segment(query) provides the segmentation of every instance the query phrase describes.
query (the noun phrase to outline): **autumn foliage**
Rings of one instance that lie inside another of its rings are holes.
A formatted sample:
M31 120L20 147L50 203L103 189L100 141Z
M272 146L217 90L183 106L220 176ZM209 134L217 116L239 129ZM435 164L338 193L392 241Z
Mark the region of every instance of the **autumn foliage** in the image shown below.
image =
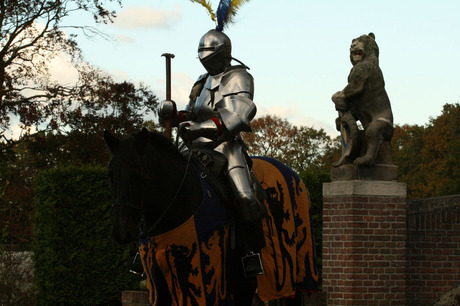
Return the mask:
M293 169L298 172L315 169L329 169L334 159L340 157L340 146L337 139L332 139L323 129L317 130L311 127L301 126L295 126L288 121L277 116L268 115L252 120L252 133L244 133L243 138L249 149L249 154L272 157L281 161Z
M94 17L95 22L107 23L113 20L115 13L108 8L110 2L120 4L122 0L52 0L48 1L12 0L0 0L0 244L27 244L31 242L30 218L33 214L32 202L35 177L40 170L71 165L98 164L106 165L108 156L101 134L106 129L120 135L130 133L142 127L147 115L154 115L158 104L157 98L146 85L127 82L117 82L101 70L86 63L75 41L75 35L97 36L105 35L90 25L61 25L70 14L88 14ZM70 68L75 74L75 81L65 81L53 77L51 63L54 59L69 59Z
M392 142L394 163L398 166L398 180L407 184L408 193L408 197L413 198L421 198L456 194L460 193L460 103L444 105L441 115L436 118L431 118L428 124L424 126L414 125L408 125L396 126Z

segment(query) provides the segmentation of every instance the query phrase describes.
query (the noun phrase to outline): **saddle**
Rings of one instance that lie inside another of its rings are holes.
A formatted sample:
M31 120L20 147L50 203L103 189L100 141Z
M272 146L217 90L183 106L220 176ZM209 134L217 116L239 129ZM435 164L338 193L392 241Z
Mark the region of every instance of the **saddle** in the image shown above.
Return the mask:
M192 149L191 152L192 161L201 173L201 177L206 180L208 184L212 186L225 204L231 206L231 202L233 197L233 192L231 189L225 176L225 172L228 162L226 156L221 153L209 148L201 148L199 149ZM252 171L250 171L252 182L257 195L258 200L262 203L267 197L266 193L261 184ZM246 161L250 170L252 167L252 160L246 153Z

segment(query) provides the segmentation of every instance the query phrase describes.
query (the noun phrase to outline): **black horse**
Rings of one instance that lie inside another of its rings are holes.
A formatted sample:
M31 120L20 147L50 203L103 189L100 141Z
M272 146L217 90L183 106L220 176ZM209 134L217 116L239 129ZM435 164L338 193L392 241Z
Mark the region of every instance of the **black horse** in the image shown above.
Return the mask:
M233 238L230 222L231 217L226 207L206 181L200 178L200 172L188 156L181 154L169 139L160 134L144 130L119 139L105 131L104 137L112 155L109 167L113 205L113 236L118 243L125 244L140 239L140 252L147 277L151 304L160 305L251 305L256 288L262 300L280 299L292 295L297 291L316 291L318 275L314 261L314 248L307 190L297 175L284 165L274 160L264 158L254 159L253 170L268 196L265 202L268 212L264 225L266 246L261 252L265 274L248 279L244 277L240 259L241 250L229 247ZM288 299L300 305L299 294L296 299Z

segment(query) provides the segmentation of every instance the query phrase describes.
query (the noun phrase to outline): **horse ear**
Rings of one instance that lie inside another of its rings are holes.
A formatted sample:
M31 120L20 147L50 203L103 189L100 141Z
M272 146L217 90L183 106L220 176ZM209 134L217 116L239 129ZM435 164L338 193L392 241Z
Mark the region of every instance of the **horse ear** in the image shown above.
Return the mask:
M136 141L136 145L137 153L141 155L144 153L146 145L147 145L148 141L149 132L147 128L144 127L139 133L137 138Z
M120 141L119 139L118 139L109 132L110 131L105 130L104 133L104 139L111 152L114 152L118 146Z

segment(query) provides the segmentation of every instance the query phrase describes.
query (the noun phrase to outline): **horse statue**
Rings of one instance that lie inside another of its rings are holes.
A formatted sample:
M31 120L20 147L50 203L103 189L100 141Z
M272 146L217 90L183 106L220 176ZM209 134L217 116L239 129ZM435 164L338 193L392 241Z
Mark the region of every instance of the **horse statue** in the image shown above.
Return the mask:
M265 157L252 157L252 169L266 196L264 201L268 215L262 220L265 236L266 245L261 251L263 274L249 278L245 277L241 267L241 251L238 247L238 238L229 208L216 190L204 179L205 175L187 154L181 153L169 139L159 133L151 132L144 128L141 132L118 138L106 131L103 136L111 152L109 171L113 204L113 236L118 243L123 244L139 240L139 250L147 281L150 303L156 305L252 305L254 294L262 301L285 300L284 305L301 305L302 292L318 292L318 273L315 263L315 253L308 191L299 176L279 161Z

